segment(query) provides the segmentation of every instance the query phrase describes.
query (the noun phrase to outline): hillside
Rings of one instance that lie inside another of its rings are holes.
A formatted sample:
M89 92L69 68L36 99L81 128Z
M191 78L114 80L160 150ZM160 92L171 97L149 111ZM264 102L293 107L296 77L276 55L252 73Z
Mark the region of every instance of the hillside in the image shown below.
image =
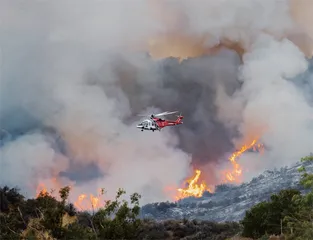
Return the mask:
M239 221L244 217L245 211L261 201L268 200L271 195L278 192L283 189L294 188L303 191L303 187L300 186L299 181L300 175L297 169L304 164L302 163L297 163L289 167L285 167L278 170L267 170L257 177L253 179L248 183L244 183L238 186L228 185L220 185L216 187L216 191L212 194L207 192L200 198L193 198L193 197L181 200L176 203L165 202L148 204L144 206L141 211L141 217L161 220L172 219L180 219L185 218L190 219L207 220L220 222L231 221ZM313 163L304 163L309 173L313 171Z

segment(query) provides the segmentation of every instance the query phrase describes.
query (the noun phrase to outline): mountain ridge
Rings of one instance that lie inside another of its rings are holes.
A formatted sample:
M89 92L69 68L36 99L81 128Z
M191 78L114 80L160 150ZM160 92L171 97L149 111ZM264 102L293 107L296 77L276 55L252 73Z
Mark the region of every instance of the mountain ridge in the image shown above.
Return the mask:
M140 213L140 217L145 218L152 218L156 220L180 219L197 220L204 220L220 222L235 221L240 221L245 216L245 212L257 203L268 200L272 194L274 194L284 189L292 188L297 189L304 193L306 190L300 185L300 181L301 174L297 171L301 166L305 166L308 172L313 172L313 163L309 162L305 163L297 162L288 167L286 166L279 169L267 170L258 176L253 178L251 181L243 183L237 186L229 184L217 185L214 193L205 192L201 198L190 197L174 202L168 202L150 203L143 206Z

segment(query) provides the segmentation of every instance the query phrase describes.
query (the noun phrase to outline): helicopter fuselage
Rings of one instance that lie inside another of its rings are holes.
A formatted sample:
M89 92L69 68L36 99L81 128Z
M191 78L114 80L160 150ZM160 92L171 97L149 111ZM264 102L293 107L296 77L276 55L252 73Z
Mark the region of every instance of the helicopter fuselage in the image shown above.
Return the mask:
M163 128L169 126L173 126L181 124L183 124L182 120L183 118L183 116L179 116L175 121L168 120L164 120L160 118L152 117L150 119L146 119L136 126L138 128L142 130L140 131L149 130L153 131L159 130L159 131Z

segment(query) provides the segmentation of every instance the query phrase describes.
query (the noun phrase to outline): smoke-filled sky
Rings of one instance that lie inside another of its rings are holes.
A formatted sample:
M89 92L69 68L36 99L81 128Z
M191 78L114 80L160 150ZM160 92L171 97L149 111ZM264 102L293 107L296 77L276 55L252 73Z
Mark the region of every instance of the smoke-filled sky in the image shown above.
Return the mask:
M74 193L97 191L101 187L105 187L111 197L119 186L130 192L138 191L144 195L144 202L165 200L169 198L164 189L179 185L192 172L192 166L201 168L207 184L217 184L220 180L219 171L232 151L256 137L267 147L264 155L249 153L242 157L241 162L250 172L247 178L267 168L288 164L313 151L312 101L313 85L313 71L309 67L308 57L312 56L312 29L307 25L313 15L313 5L308 1L299 1L299 5L294 5L294 1L282 0L263 1L259 0L156 1L150 0L111 1L107 0L73 1L13 1L5 0L0 2L0 35L1 61L0 70L1 184L17 185L26 190L30 197L40 182L52 187L71 183L74 187ZM184 125L165 129L160 132L142 132L135 128L138 114L174 110L183 111ZM182 59L189 57L186 61L179 62L177 58ZM307 12L301 15L304 8Z

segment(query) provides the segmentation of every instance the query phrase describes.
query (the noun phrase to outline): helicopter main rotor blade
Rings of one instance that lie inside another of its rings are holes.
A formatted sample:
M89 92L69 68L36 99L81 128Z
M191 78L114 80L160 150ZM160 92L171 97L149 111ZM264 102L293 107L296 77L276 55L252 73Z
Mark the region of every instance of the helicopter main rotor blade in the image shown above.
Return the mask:
M167 115L179 112L177 111L170 112L166 111L161 113L155 114L137 114L137 116L144 117L150 117L152 116L157 117Z
M162 116L168 113L168 111L166 111L161 113L155 114L151 114L154 116Z
M168 115L171 114L179 112L177 111L169 112L168 111L161 113L153 115L157 117L160 116Z

